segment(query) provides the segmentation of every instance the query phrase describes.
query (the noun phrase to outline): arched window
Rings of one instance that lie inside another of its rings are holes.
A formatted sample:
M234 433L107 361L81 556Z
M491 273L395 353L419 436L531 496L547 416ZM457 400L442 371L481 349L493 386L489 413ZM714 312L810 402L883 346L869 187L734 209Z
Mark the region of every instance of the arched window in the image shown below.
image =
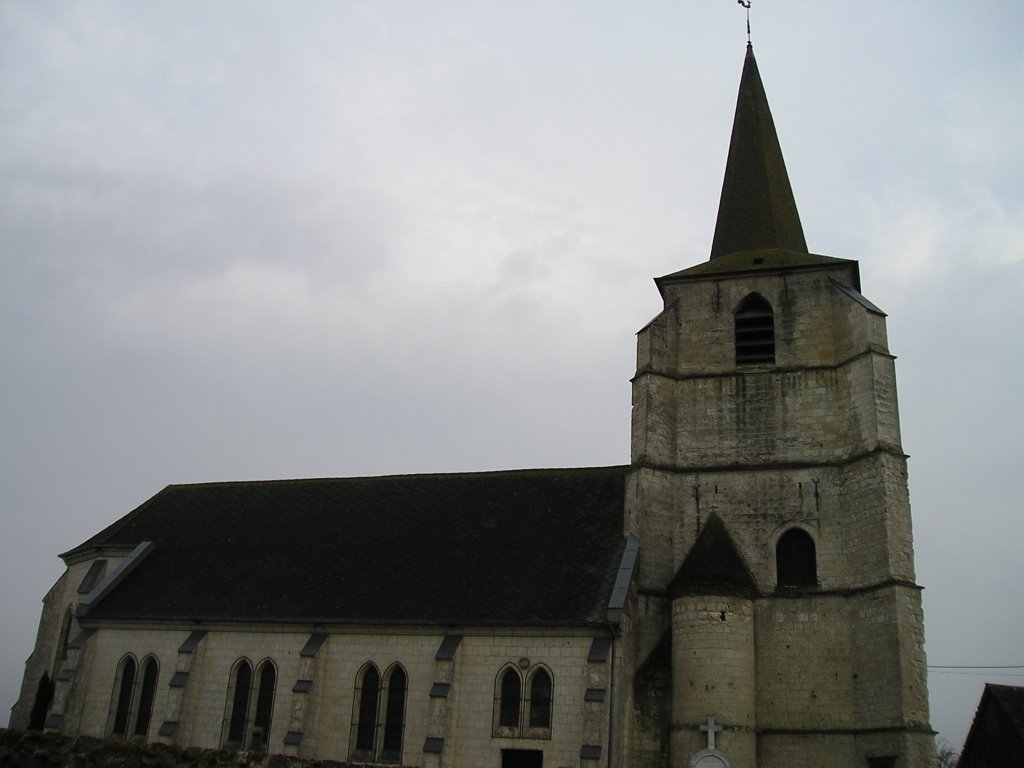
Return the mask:
M357 677L356 688L356 698L357 706L353 709L356 719L353 725L355 736L353 754L353 758L372 760L375 754L377 723L380 695L380 674L374 663L367 663L361 670Z
M135 722L134 734L144 738L148 736L157 684L158 676L158 665L156 659L151 656L143 660L141 667L142 673L142 681Z
M501 676L500 689L498 726L504 728L518 728L520 724L521 696L521 680L518 671L512 667L508 667Z
M129 654L122 659L115 682L116 700L113 723L111 730L111 735L123 737L127 735L135 683L137 666L135 658Z
M251 751L262 752L266 750L271 727L276 686L276 670L273 663L269 660L264 660L260 666L258 674L258 684L253 721L252 735L248 746Z
M351 756L354 761L373 762L401 762L403 746L405 718L405 708L408 684L407 674L400 664L395 663L385 672L383 679L375 664L368 662L357 674L356 682L351 741Z
M227 729L224 744L224 748L261 752L266 750L271 726L276 688L277 673L275 663L270 659L264 659L255 669L248 659L243 658L236 662L231 674L228 695Z
M549 729L551 725L552 695L552 678L544 668L536 668L530 680L529 691L530 691L528 724L530 729Z
M508 664L500 670L495 681L495 695L493 721L493 737L551 738L553 699L553 681L550 671L543 665L529 666L528 659L520 659L519 666ZM520 668L528 669L524 676Z
M815 543L808 533L798 528L792 528L784 533L779 539L776 548L777 585L781 586L817 586Z
M225 747L240 749L244 748L249 705L253 676L252 666L247 659L241 659L236 664L231 677L232 683L229 687L229 693L230 711L227 736L225 743Z
M33 730L40 731L44 729L46 718L53 699L55 686L48 674L44 672L41 677L38 686L33 706L30 715L28 730Z
M391 762L401 762L404 728L405 706L407 683L406 672L399 666L394 664L387 676L384 732L380 755L381 760Z
M774 312L768 301L758 294L752 293L742 300L737 308L734 316L735 326L735 357L737 365L754 364L773 364L775 359Z

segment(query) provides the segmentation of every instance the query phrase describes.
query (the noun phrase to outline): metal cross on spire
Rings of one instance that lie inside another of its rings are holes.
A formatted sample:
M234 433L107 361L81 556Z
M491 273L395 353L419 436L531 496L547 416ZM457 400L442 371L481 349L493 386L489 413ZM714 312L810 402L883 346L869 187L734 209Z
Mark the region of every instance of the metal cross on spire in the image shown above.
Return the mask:
M738 4L746 9L746 21L748 44L752 43L751 42L750 11L751 5L751 0L737 0Z

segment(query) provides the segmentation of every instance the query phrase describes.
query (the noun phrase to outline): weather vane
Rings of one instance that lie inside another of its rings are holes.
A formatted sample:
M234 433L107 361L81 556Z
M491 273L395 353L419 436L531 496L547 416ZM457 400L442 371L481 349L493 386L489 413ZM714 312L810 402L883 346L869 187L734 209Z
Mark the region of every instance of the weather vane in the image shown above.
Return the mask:
M738 4L746 9L746 25L747 29L748 45L751 43L750 13L751 0L737 0Z

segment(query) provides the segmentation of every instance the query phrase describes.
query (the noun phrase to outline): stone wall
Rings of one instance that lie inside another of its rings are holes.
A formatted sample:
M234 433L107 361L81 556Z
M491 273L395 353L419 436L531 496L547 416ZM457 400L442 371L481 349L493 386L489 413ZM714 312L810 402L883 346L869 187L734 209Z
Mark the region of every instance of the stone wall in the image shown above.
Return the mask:
M126 553L104 552L91 557L77 559L69 562L67 569L46 594L42 602L42 611L33 652L27 661L19 698L12 709L10 724L14 729L27 729L30 725L31 716L40 680L44 674L51 680L57 680L67 667L67 646L81 631L73 614L76 607L88 593L85 578L95 563L100 566L93 574L95 583L112 570L124 559Z
M595 637L608 638L607 633L590 630L467 630L452 660L435 659L445 635L434 630L388 628L378 634L336 627L312 657L301 654L312 633L287 627L211 628L187 654L180 650L191 629L151 627L124 629L100 627L84 646L72 690L63 699L59 729L64 734L102 737L111 733L119 694L118 671L129 654L140 670L145 659L156 659L160 671L147 740L214 750L224 745L231 706L232 671L240 659L247 659L255 670L267 659L275 666L277 682L271 726L267 741L270 751L305 758L349 759L353 740L353 714L357 709L356 682L364 665L374 663L382 674L399 664L407 677L403 762L412 765L500 765L502 749L543 750L546 766L579 765L582 745L600 747L601 756L587 762L593 768L607 765L611 656L599 661L587 660ZM530 674L543 667L554 681L550 730L529 730L524 722L520 730L495 732L494 716L498 673L509 664L523 673L525 699ZM424 750L428 739L444 739L441 753Z
M662 282L666 309L638 334L637 373L633 381L633 471L627 484L625 527L642 541L637 576L640 599L654 605L664 594L710 516L721 518L757 587L751 615L722 607L718 622L701 625L692 606L673 618L672 764L687 765L707 736L696 729L710 715L727 727L720 740L734 766L862 766L867 757L899 756L898 765L922 765L929 738L920 592L915 585L906 460L901 450L894 363L887 346L884 315L854 290L849 264L836 263L805 270L756 272ZM768 300L774 311L775 363L736 365L734 311L753 292ZM796 587L778 584L776 550L780 537L793 527L805 532L815 546L816 580ZM653 626L636 628L636 636L656 636L669 628L663 614L651 612L637 617ZM747 681L756 688L752 716L733 711ZM651 721L639 709L633 722L640 733ZM636 677L638 691L654 690L648 679ZM757 734L756 758L751 744L735 736ZM729 748L729 720L738 728ZM719 697L723 687L732 693L727 702Z

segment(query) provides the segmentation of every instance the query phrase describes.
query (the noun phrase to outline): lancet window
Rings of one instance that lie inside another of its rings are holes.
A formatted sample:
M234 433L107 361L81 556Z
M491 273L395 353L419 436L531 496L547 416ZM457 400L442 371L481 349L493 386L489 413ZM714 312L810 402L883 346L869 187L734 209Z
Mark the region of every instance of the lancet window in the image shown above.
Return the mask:
M373 762L401 762L404 733L406 696L408 684L406 671L396 662L382 676L374 663L365 664L357 676L353 712L351 756L353 760Z
M519 667L508 663L499 673L495 683L495 697L493 735L499 737L550 738L553 701L553 681L550 671L542 665L536 665L523 673ZM523 667L530 666L524 659Z
M132 736L144 739L148 737L158 680L159 670L157 659L153 656L146 656L140 665L132 654L127 654L120 660L116 672L109 730L110 735L124 738Z
M249 660L244 658L237 661L231 673L227 699L226 734L223 743L226 748L257 752L266 752L272 723L277 677L276 667L271 659L264 659L255 670Z

